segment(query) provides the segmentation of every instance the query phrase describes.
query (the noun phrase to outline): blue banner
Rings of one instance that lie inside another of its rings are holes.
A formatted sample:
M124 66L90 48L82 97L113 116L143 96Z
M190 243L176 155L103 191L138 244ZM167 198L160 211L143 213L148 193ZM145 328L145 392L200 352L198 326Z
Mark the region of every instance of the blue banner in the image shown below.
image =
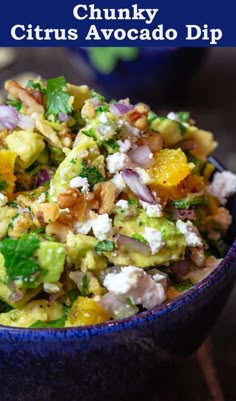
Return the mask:
M5 47L87 47L105 47L109 46L122 47L126 46L133 47L139 46L178 47L198 47L231 46L236 46L236 29L234 7L234 2L227 0L223 2L210 0L123 0L96 0L92 1L82 0L61 1L55 0L41 0L37 3L27 0L15 1L4 2L4 8L1 7L0 24L0 46Z

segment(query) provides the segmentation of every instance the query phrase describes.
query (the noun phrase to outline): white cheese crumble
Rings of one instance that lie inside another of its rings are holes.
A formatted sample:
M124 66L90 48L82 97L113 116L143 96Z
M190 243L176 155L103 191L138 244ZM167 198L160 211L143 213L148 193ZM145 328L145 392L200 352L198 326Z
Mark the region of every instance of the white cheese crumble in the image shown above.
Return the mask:
M46 194L45 193L41 193L39 197L37 199L37 203L44 203L46 200Z
M104 280L104 286L110 291L118 295L124 295L131 300L133 304L140 305L147 309L150 309L157 305L161 304L166 299L165 292L163 287L160 283L156 283L151 276L147 274L144 270L135 266L128 266L123 268L119 273L111 273L107 274Z
M135 127L131 126L126 120L123 124L123 132L121 132L125 135L130 135L135 137L139 137L141 133L140 130L139 130Z
M151 227L145 227L144 230L145 232L144 237L148 242L149 245L151 249L152 254L157 254L161 248L165 245L165 241L162 238L162 236L161 231L155 229Z
M102 215L97 215L96 218L91 220L93 232L95 237L100 240L105 240L111 238L113 233L112 226L112 221L109 217L108 214L100 214Z
M116 142L119 147L119 151L122 153L126 153L130 150L131 146L132 146L130 141L129 139L125 139L124 141L119 140Z
M118 195L126 189L126 185L125 182L122 177L121 173L116 173L111 180L116 187L116 194Z
M104 124L108 123L108 119L106 113L104 112L102 112L99 117L99 121Z
M90 187L88 181L88 180L85 176L84 178L79 176L70 180L70 187L73 188L82 188L81 191L82 192L89 192Z
M60 287L59 286L55 284L49 283L48 284L47 282L43 284L43 288L46 293L53 294L57 293L60 289Z
M130 166L131 162L129 158L126 154L117 152L111 155L108 155L107 158L106 163L107 161L107 170L112 174L114 174L119 171L124 169L125 168Z
M179 116L174 112L170 112L167 114L167 118L174 121L180 122Z
M88 234L92 227L92 221L90 220L85 221L87 222L82 222L78 221L74 223L74 231L76 234L78 233L86 235Z
M226 204L227 200L227 198L234 194L236 191L236 174L233 173L229 171L224 171L222 172L216 172L214 175L212 183L208 186L207 191L212 195L219 200L222 205Z
M203 246L202 240L198 231L197 227L193 225L194 224L190 221L184 222L181 220L177 220L176 225L177 229L184 235L184 238L188 247L194 247Z
M127 200L121 200L123 199L119 200L116 204L116 206L121 208L123 209L127 209L129 208L129 204Z
M158 204L153 205L147 202L142 201L140 200L139 202L143 208L145 210L148 217L161 217L163 215L162 208L161 204L158 203Z
M6 205L8 201L7 195L6 197L4 194L0 193L0 207L2 207Z
M135 169L137 173L138 173L142 183L145 184L149 184L153 182L153 178L146 172L146 170L140 167L138 167Z

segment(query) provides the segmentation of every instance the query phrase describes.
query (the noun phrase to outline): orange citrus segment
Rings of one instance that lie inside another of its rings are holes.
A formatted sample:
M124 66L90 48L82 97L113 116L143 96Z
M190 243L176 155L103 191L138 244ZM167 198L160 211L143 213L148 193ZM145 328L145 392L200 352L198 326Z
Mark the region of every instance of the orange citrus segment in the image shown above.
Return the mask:
M8 195L14 192L15 182L16 176L15 178L14 172L14 168L15 162L17 155L16 153L8 150L0 150L0 176L1 180L6 181L7 185L6 189L2 192Z
M180 149L169 149L165 148L154 154L155 164L147 171L154 179L153 183L160 186L169 187L178 185L190 172L190 168L185 153Z
M95 324L102 323L110 319L109 313L102 308L97 302L92 299L87 297L83 297L79 296L75 301L71 309L68 319L68 326L79 326Z

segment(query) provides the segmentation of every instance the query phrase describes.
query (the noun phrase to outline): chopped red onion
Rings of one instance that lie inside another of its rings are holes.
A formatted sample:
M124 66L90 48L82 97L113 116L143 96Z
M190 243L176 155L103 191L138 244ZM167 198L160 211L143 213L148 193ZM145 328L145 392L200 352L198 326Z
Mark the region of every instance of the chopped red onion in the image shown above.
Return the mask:
M24 296L25 295L25 291L20 289L16 286L14 282L10 282L8 285L8 287L10 290L11 291L8 297L8 300L13 303L20 301Z
M12 129L16 127L18 122L18 114L15 108L11 106L4 105L0 105L0 129L4 128L5 127L9 129Z
M131 249L144 255L149 255L151 252L150 246L136 239L125 235L119 234L118 233L117 240L118 244L130 249Z
M19 113L18 116L18 121L17 126L23 129L33 129L35 126L35 122L33 118L29 116Z
M135 193L139 200L150 203L151 204L155 204L157 203L155 197L150 188L150 187L142 183L140 177L137 172L131 169L125 168L122 172L122 177L126 184L131 190L131 191Z
M195 210L192 208L180 209L173 207L173 213L176 220L180 219L181 220L192 220L196 219L196 217Z
M66 113L63 112L60 112L58 115L58 118L60 122L66 122L70 119L70 115L69 117Z
M144 168L148 168L152 166L154 162L153 154L152 153L149 147L150 146L143 145L145 146L139 146L136 148L132 150L127 153L128 156L134 164L140 167Z
M138 312L138 307L129 303L127 298L124 296L115 294L111 292L107 292L98 302L98 303L115 318L118 319L132 316Z
M172 271L181 275L181 276L185 276L190 270L190 262L187 258L186 260L182 260L177 262L170 266Z
M124 103L120 102L116 103L112 103L109 105L109 109L112 114L119 116L119 115L123 115L127 113L134 108L134 106L123 102Z
M51 178L50 172L48 170L44 169L40 170L37 176L35 185L37 186L35 187L38 187L42 185L46 182L50 180Z

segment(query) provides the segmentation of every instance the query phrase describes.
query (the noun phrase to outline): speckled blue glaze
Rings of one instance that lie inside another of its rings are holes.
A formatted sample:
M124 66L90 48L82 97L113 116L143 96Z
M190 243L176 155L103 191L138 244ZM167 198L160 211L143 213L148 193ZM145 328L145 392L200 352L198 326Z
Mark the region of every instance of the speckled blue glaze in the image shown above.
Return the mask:
M126 97L130 97L131 102L146 101L150 106L155 106L161 102L169 101L183 93L186 84L189 78L193 77L195 73L200 67L208 51L208 48L171 48L145 47L139 49L139 56L134 60L119 61L113 71L108 74L102 73L91 63L86 48L72 48L68 49L69 56L73 64L80 74L84 74L88 76L88 80L99 87L104 95L109 99L115 98L118 99ZM82 69L81 62L84 65Z
M183 358L194 352L207 336L223 308L231 292L235 280L236 270L233 262L236 260L236 240L234 240L227 254L217 268L204 280L174 300L170 301L166 304L128 319L84 328L50 329L16 329L4 327L0 327L0 401L118 401L144 400L147 389L151 387L154 382L156 387L160 379L173 367L180 363ZM230 206L234 217L231 233L231 241L235 237L236 209L236 196L231 202Z

